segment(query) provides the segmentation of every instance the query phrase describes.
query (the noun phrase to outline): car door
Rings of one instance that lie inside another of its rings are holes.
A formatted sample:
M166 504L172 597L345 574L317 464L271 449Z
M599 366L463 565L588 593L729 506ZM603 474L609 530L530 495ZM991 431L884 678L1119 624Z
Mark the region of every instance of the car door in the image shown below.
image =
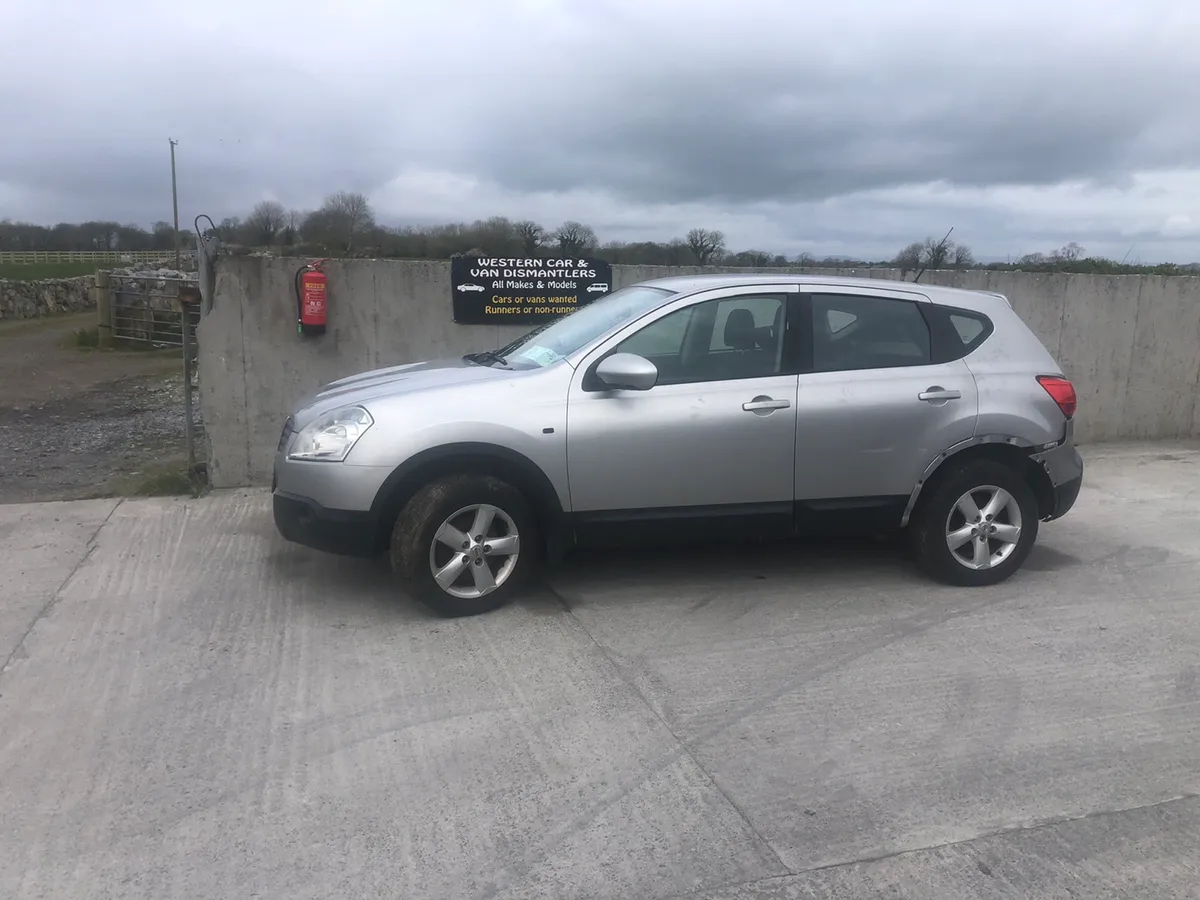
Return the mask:
M924 469L945 449L973 435L978 414L978 393L973 375L961 359L940 363L930 326L932 303L919 293L806 285L797 301L798 317L808 332L808 352L797 388L796 500L799 530L821 532L898 525L909 497Z
M796 284L710 291L615 336L581 362L570 389L567 417L568 469L573 515L580 540L641 540L649 530L656 538L676 536L689 540L715 535L726 529L744 533L791 531L793 497L797 374L788 334L788 297L796 295ZM652 361L658 369L658 381L648 390L611 390L593 374L600 360L616 352L636 354Z

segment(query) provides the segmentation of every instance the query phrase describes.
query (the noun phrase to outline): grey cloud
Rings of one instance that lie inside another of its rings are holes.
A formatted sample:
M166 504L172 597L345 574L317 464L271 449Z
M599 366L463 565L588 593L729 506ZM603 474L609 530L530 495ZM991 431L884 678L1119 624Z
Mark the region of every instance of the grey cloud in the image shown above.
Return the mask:
M371 18L338 17L310 0L262 0L252 11L226 0L186 9L143 5L137 16L63 0L38 0L0 32L0 57L45 77L0 82L0 189L16 190L16 205L0 214L43 220L99 217L147 223L170 215L167 137L178 138L181 216L243 214L264 195L309 208L334 189L375 192L408 167L477 176L512 208L484 208L485 200L448 201L446 219L520 213L524 199L545 192L591 190L620 202L621 214L608 213L622 237L664 204L683 204L691 217L737 217L746 233L729 233L731 244L772 244L789 253L808 239L848 248L889 247L955 224L972 245L1043 250L1070 239L1116 245L1127 241L1106 221L1063 236L1038 219L977 204L948 209L934 201L861 198L862 192L939 180L964 189L1016 184L1051 186L1068 179L1120 186L1140 169L1200 167L1200 124L1189 114L1200 78L1200 60L1183 40L1196 15L1167 0L1143 0L1138 7L1107 2L1010 0L1003 10L930 0L915 8L864 4L821 5L742 0L736 5L637 0L512 4L451 0L393 13L378 3ZM417 215L400 196L385 213L394 220ZM302 50L299 37L317 34L317 54ZM562 207L562 217L589 219L590 210ZM48 69L40 59L51 52L59 62Z
M462 152L461 164L485 171L505 185L521 190L586 186L609 188L629 198L666 202L705 200L732 203L772 199L823 199L857 191L940 180L956 185L1053 184L1069 179L1120 177L1135 169L1200 164L1200 125L1180 116L1198 76L1192 63L1158 71L1106 71L1106 60L1073 60L1080 68L1064 74L1061 62L1010 80L1011 70L988 74L970 71L946 84L920 85L887 70L887 61L853 79L835 79L818 69L781 65L774 72L748 78L733 58L608 82L593 114L576 113L538 129L527 120L494 116L486 125L487 140Z

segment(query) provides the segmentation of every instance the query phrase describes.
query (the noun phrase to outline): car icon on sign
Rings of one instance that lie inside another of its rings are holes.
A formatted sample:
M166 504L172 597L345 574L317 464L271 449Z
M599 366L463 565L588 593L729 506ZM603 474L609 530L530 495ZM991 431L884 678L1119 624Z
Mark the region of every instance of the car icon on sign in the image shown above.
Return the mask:
M593 283L586 289L588 293L603 292L607 292L609 288L608 284L604 283Z
M461 292L481 292L485 290L485 287L475 284L462 284L456 288Z

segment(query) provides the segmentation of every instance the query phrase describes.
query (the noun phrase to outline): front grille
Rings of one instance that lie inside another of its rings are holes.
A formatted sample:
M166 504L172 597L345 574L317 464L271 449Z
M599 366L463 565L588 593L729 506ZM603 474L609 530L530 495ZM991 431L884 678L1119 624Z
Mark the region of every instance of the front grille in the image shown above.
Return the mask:
M292 434L294 425L292 417L290 415L285 422L280 436L277 448L277 452L283 452Z

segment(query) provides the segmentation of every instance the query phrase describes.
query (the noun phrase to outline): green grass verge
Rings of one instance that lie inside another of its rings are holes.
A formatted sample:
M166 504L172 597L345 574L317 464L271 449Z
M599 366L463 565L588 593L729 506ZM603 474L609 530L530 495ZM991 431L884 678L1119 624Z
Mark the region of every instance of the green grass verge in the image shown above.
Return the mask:
M34 263L28 264L0 263L0 278L21 281L29 281L76 277L94 274L97 269L111 268L109 264L93 262L57 262L55 263Z
M119 475L109 480L102 488L90 496L97 498L130 497L163 497L180 496L197 498L205 491L206 481L204 472L189 472L185 457L173 455L170 459L146 468L140 472Z

